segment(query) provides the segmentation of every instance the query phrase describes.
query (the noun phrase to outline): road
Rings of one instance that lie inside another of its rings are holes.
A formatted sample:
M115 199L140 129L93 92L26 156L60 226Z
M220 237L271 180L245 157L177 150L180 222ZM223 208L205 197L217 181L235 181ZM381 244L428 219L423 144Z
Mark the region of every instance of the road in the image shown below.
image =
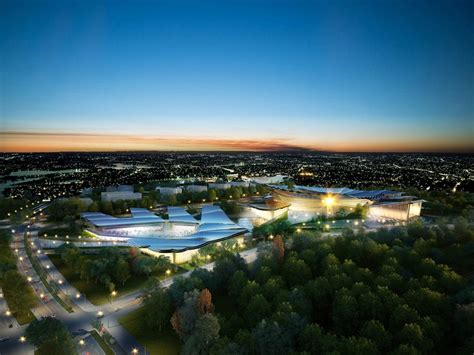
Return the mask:
M63 322L72 333L79 329L92 330L91 322L96 319L99 311L103 312L104 316L101 320L105 328L116 340L118 345L113 347L117 354L131 353L132 349L137 349L140 354L146 354L145 349L118 322L119 318L140 307L142 294L141 290L119 297L108 304L97 306L92 304L71 285L60 273L41 248L41 244L37 236L38 226L25 224L16 227L13 236L12 247L18 256L17 262L18 270L28 277L38 298L38 306L31 310L37 318L53 315ZM32 250L44 269L47 273L47 283L54 281L60 290L63 297L70 300L74 311L73 313L69 313L55 300L39 277L32 265L24 247L24 240L25 232L27 232L27 241L30 245ZM33 354L34 348L26 342L22 344L19 340L27 326L16 326L12 328L1 326L0 331L0 337L10 337L8 341L0 342L0 354ZM240 253L243 258L249 263L255 261L258 249L254 248ZM173 276L161 282L162 287L167 288L173 283L176 277L190 277L192 270L182 274ZM210 270L214 269L214 263L210 263L201 267ZM3 324L7 326L8 320L3 320ZM80 297L76 298L79 293ZM84 346L81 351L85 350Z

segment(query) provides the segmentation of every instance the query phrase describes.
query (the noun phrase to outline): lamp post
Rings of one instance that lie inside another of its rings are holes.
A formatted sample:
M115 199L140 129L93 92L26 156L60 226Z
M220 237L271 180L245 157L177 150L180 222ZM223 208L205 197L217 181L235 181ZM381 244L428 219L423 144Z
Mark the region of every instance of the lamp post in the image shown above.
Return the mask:
M111 293L111 303L113 306L113 299L117 294L117 293L114 289Z

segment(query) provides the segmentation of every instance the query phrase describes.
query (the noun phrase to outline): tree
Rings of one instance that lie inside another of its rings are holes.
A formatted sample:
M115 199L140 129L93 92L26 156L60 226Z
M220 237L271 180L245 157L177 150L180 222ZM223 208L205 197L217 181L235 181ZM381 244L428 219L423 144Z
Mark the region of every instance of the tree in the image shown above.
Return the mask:
M214 342L218 339L219 335L220 325L218 319L213 314L207 313L200 317L196 322L196 324L192 334L186 341L184 345L183 352L185 354L208 354L210 348Z
M47 317L37 321L37 319L30 323L25 332L25 336L29 342L39 349L36 351L40 354L58 355L67 354L76 354L76 348L73 340L68 330L61 321L51 317Z
M261 354L277 354L275 355L283 354L281 355L290 353L291 348L290 346L290 342L287 335L283 332L281 328L277 322L268 322L263 319L253 331L252 334L254 346L254 353Z
M366 322L361 330L360 334L361 336L373 341L379 350L382 351L386 350L390 344L391 337L389 333L385 329L383 325L380 321L376 320L371 320Z
M29 284L26 278L16 270L10 270L5 273L2 282L4 295L11 310L22 315L26 314L30 309L36 306L37 301L32 289Z
M276 258L279 265L283 265L282 264L284 260L285 253L285 249L283 241L281 236L279 235L278 235L274 238L273 242L274 254Z
M172 308L171 299L167 292L161 289L158 289L145 298L144 305L145 323L151 328L156 329L161 332L162 328L167 325L170 319Z
M262 294L256 294L251 300L248 304L245 310L245 317L250 324L255 324L262 319L269 315L271 310L271 306L269 302L265 298Z
M199 297L197 301L197 307L198 313L202 315L208 313L212 313L214 310L214 306L212 303L212 296L210 291L207 288L200 291Z
M128 262L124 259L123 258L119 258L115 266L114 271L114 277L117 281L122 283L123 286L130 277L130 270Z
M216 200L217 194L215 190L213 189L209 189L207 195L209 201L214 201Z

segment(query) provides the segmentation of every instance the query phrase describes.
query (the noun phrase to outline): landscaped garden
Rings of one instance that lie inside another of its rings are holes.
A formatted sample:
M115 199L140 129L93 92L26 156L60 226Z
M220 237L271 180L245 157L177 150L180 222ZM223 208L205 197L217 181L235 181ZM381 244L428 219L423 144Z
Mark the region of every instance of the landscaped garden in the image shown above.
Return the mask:
M176 271L167 258L155 258L139 254L139 250L132 248L127 249L112 247L104 247L92 253L85 253L80 249L72 245L65 245L57 249L59 254L48 255L50 259L64 277L70 283L92 303L98 305L113 301L111 295L113 290L120 296L142 289L151 278L161 279L167 276L167 273Z

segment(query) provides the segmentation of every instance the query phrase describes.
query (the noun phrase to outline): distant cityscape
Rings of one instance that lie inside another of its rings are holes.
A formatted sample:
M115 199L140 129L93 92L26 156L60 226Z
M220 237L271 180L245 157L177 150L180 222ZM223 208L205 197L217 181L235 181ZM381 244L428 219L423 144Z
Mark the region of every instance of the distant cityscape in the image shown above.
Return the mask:
M29 197L34 196L50 199L60 196L74 196L86 188L124 184L141 184L154 181L163 181L190 182L223 180L229 181L260 176L284 175L292 178L296 184L332 187L372 188L389 186L397 188L414 187L420 190L474 191L474 159L473 155L401 154L342 154L295 152L252 153L159 153L64 153L34 154L0 154L0 191L7 197Z

